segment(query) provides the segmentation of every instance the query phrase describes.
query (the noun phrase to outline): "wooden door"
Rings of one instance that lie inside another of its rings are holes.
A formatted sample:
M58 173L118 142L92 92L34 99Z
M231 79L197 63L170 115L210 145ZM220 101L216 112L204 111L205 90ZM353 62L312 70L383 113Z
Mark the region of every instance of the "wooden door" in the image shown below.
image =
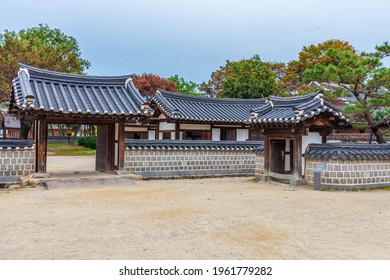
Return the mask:
M96 170L104 172L111 171L114 169L114 164L113 160L114 160L113 154L114 150L114 144L113 125L99 125L98 128L97 138L96 145Z
M286 143L285 145L285 140L271 140L271 171L274 172L281 174L285 173L285 149Z

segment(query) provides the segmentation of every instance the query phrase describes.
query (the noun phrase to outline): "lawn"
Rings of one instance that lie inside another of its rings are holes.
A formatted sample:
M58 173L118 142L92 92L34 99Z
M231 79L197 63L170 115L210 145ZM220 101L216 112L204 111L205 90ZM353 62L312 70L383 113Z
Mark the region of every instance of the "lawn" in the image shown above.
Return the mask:
M48 144L48 155L51 156L95 156L96 154L96 150L95 150L81 146L73 145L71 145L67 143L50 143L52 144Z

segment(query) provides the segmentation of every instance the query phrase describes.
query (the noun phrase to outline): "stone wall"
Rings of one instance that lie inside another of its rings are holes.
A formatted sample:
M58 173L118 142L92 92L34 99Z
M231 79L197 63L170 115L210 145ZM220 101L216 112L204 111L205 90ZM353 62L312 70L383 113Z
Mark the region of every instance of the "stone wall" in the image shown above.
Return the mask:
M0 176L21 176L28 175L35 172L35 150L32 144L32 142L19 140L10 140L4 141L3 139L0 143Z
M255 160L256 156L251 149L257 145L254 143L249 144L241 143L213 143L206 141L202 141L205 143L198 143L194 141L180 141L170 142L158 140L156 141L148 141L141 145L138 141L126 142L125 160L124 167L125 170L142 176L146 178L186 178L207 177L230 176L255 176Z
M366 189L384 186L390 186L390 159L388 155L390 152L390 144L384 144L370 145L362 144L345 144L335 143L333 144L321 144L310 147L306 154L305 179L309 185L314 185L314 189ZM316 169L319 174L319 182L315 183L315 173Z
M314 170L317 168L318 164L324 163L325 165L321 172L321 182L322 188L342 189L361 188L369 188L381 186L390 186L390 160L358 160L354 161L348 160L345 161L341 160L315 160L309 159L306 163L306 180L310 185L314 185Z
M262 153L256 153L255 162L255 176L258 177L264 176L265 173L264 168L264 154Z

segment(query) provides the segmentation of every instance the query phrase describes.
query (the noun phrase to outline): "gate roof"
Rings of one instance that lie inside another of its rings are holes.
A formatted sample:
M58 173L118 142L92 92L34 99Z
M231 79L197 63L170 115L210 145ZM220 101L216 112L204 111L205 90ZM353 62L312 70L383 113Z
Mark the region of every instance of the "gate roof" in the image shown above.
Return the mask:
M19 64L20 68L18 75L13 81L13 92L10 105L12 111L19 110L26 111L32 114L44 113L48 115L53 115L62 116L67 115L92 116L124 118L136 115L144 115L140 107L146 100L133 85L131 75L111 77L94 76L90 76L55 72L36 68L23 64Z

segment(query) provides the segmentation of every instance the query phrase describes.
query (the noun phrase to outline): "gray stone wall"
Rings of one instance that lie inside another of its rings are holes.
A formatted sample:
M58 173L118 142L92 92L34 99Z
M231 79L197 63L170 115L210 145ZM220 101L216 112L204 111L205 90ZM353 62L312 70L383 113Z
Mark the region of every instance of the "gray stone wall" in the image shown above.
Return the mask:
M149 178L187 178L204 177L227 176L254 176L255 172L255 154L250 150L183 150L126 150L124 167L127 171Z
M255 176L258 177L263 176L265 174L264 167L264 154L257 153L255 159Z
M321 172L321 188L328 189L337 189L370 188L384 186L390 186L390 159L376 160L345 160L339 159L335 160L331 159L326 160L322 159L306 159L306 167L305 178L309 185L313 185L314 181L314 171L317 167L318 164L324 163L325 165Z
M27 148L5 149L0 149L0 176L21 176L28 175L35 172L35 148Z

